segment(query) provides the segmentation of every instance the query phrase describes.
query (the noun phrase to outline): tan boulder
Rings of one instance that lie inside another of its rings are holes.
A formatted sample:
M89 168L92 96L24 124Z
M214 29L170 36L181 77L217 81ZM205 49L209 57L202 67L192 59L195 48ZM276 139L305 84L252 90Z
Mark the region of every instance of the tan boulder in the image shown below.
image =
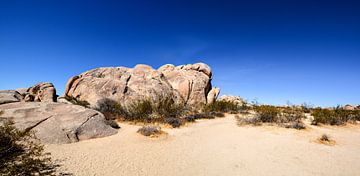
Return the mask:
M351 105L348 104L344 106L343 109L346 110L355 110L355 107Z
M0 104L3 104L17 102L22 101L23 97L20 93L14 90L1 90L0 93Z
M53 84L51 83L45 82L47 83L39 83L31 87L27 90L27 94L28 92L29 96L27 96L25 101L30 101L49 102L56 102L56 98L57 98L56 94L56 90Z
M162 73L146 65L138 65L134 68L118 67L97 68L86 72L72 78L68 82L64 96L72 97L82 101L87 101L91 107L96 107L98 101L102 99L107 98L120 102L125 106L136 101L144 99L151 99L156 100L161 95L171 96L175 99L180 98L178 92L174 91L170 84L167 82Z
M16 103L12 103L0 105L0 110L4 112L1 114L0 121L3 119L12 120L17 128L23 130L28 129L32 129L35 131L35 135L43 142L48 143L69 143L94 138L109 136L117 133L117 130L110 127L106 122L104 115L97 111L76 105L59 103L49 102L18 102Z
M234 103L238 105L238 106L242 106L245 102L240 96L225 95L221 96L218 100L219 101L224 101Z
M198 63L196 64L189 64L175 67L175 66L168 64L161 67L158 70L163 73L166 79L171 85L173 89L177 90L188 105L195 107L199 106L203 104L207 104L207 97L212 87L211 84L212 72L209 66L203 63ZM215 96L215 89L210 97Z
M206 104L208 99L208 94L212 88L211 81L212 72L208 65L201 63L176 66L169 64L163 66L156 70L150 66L141 64L137 65L133 68L119 67L110 67L98 68L91 70L70 78L66 86L64 96L75 98L82 101L87 101L91 107L96 107L98 101L102 99L107 98L120 102L125 106L129 104L146 98L156 100L161 96L170 96L177 102L185 103L191 105L195 105ZM211 100L217 97L218 90L214 90L209 97L210 102Z
M213 88L212 88L209 92L207 96L207 103L214 103L216 100L220 92L220 89L215 87Z

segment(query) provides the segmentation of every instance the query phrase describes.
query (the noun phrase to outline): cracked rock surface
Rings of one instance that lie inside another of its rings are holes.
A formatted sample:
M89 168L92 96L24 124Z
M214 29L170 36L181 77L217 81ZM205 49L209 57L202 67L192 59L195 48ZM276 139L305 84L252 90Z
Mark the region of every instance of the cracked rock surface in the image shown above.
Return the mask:
M97 111L85 108L81 106L75 105L51 102L46 103L44 102L15 102L17 103L12 103L0 105L0 111L4 112L0 117L0 121L5 119L14 121L16 127L23 130L27 130L31 129L35 131L35 135L43 142L48 143L70 143L88 139L109 136L117 133L117 130L106 124L104 115Z

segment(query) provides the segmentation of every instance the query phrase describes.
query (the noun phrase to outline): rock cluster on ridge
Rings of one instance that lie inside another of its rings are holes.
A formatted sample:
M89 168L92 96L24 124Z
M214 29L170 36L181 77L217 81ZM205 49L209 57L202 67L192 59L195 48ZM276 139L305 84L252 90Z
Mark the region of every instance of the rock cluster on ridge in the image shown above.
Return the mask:
M106 67L93 69L85 72L77 76L70 78L65 89L64 96L74 98L83 101L87 101L92 107L96 107L99 100L107 98L117 101L126 106L126 105L146 98L155 100L162 96L171 97L174 101L186 104L192 107L197 107L203 104L215 101L220 91L218 88L213 88L211 84L212 74L211 68L207 65L202 63L201 63L178 66L168 64L161 67L157 70L147 65L140 64L135 66L134 68L118 67Z

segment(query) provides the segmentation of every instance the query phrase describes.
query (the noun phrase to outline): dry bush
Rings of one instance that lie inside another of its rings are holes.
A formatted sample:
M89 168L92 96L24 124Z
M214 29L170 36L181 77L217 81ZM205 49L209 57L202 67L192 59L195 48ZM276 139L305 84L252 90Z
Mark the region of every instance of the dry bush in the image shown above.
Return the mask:
M236 117L238 125L244 125L248 124L257 125L255 126L260 125L263 123L273 123L283 127L289 128L300 129L304 129L306 128L304 124L302 123L302 119L306 117L304 115L302 111L303 110L293 107L279 107L268 105L258 105L253 107L256 114L254 117L249 117L241 118L238 116Z
M321 137L318 138L318 142L322 144L329 145L335 145L336 143L336 141L332 139L329 135L325 134L322 134Z
M224 101L215 101L215 102L208 104L204 106L203 111L208 113L211 112L230 112L230 111L234 112L238 112L240 109L240 107L236 104L232 102Z
M86 108L90 108L89 107L90 104L86 101L79 100L73 97L67 96L64 97L64 98L71 103L77 105L82 106Z
M49 153L44 153L43 145L40 144L34 133L28 130L22 131L19 130L14 127L12 122L5 121L0 126L0 175L7 176L37 175L55 175L55 172L58 165L55 165L51 160Z
M313 109L311 115L315 118L312 122L313 125L321 124L338 125L342 125L348 122L360 121L360 110L345 110L341 107L338 106L338 107L330 109L326 109L318 108Z

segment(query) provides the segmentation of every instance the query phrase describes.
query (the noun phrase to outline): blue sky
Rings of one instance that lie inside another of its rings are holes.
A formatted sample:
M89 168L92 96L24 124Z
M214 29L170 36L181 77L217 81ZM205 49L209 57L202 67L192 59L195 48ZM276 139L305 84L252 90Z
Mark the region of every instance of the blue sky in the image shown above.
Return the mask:
M284 104L288 101L296 104L304 102L324 106L334 106L340 104L360 104L360 1L333 0L321 1L317 0L247 1L208 0L200 1L153 1L149 0L113 1L69 1L45 0L31 1L1 0L0 5L0 89L14 89L20 87L28 87L40 81L53 82L58 91L62 95L67 79L89 69L104 66L126 66L131 67L139 63L149 64L155 68L167 63L179 64L205 62L212 67L214 74L213 85L220 87L223 94L239 95L249 100L257 99L260 103Z

